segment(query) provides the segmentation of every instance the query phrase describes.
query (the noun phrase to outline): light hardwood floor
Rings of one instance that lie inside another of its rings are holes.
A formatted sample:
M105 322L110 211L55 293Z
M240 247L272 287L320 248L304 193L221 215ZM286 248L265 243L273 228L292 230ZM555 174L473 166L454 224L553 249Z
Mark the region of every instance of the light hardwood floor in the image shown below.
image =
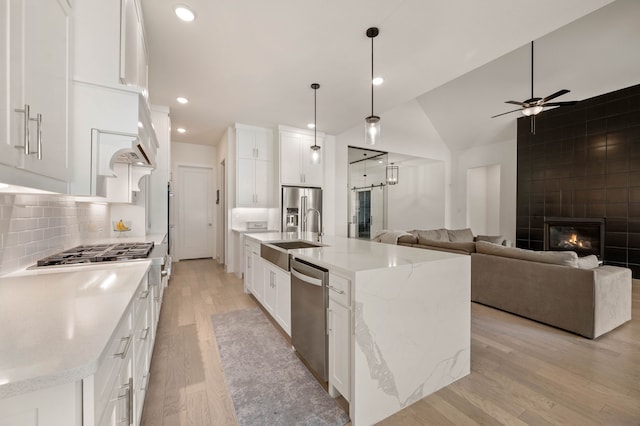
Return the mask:
M635 280L633 286L633 321L596 340L590 340L484 306L472 303L471 370L470 375L406 408L380 424L387 425L606 425L640 425L640 281ZM173 276L165 294L151 368L151 376L143 416L143 425L236 425L236 420L232 403L226 386L211 322L212 314L256 306L256 302L242 291L242 281L224 271L214 260L186 260L174 264Z

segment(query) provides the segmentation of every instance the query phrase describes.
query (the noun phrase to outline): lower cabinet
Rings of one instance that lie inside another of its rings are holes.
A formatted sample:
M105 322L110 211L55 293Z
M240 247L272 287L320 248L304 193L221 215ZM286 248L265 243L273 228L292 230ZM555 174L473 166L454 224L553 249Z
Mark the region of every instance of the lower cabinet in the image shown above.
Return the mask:
M261 302L266 309L287 334L291 335L291 285L290 274L276 266L268 262L264 261L264 270L263 274L264 280L264 298Z
M351 369L350 365L351 359L350 353L351 343L351 320L350 297L350 282L345 278L330 273L329 282L329 304L327 312L328 316L329 354L329 393L335 398L339 392L347 401L350 401L350 385Z
M144 401L149 379L149 370L153 347L152 338L152 326L155 320L153 307L154 299L158 294L149 281L149 275L154 273L153 267L145 276L138 287L128 308L121 318L100 359L95 373L81 380L35 391L0 400L0 426L68 426L97 425L102 426L129 425L136 426L140 424Z
M0 426L57 426L82 425L82 383L78 381L64 384L0 400Z
M260 257L259 253L252 253L251 259L251 263L253 271L252 276L251 282L252 284L251 288L251 292L256 298L260 303L264 303L265 289L265 282L263 270L265 261Z

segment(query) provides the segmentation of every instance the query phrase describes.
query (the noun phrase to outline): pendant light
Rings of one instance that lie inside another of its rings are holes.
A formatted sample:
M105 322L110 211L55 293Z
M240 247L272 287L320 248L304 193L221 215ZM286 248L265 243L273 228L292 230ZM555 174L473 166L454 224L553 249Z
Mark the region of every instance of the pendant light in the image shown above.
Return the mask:
M310 147L311 151L311 160L312 164L320 164L320 151L321 147L317 145L317 124L316 120L317 116L317 97L316 99L317 89L321 86L317 83L312 83L311 87L314 91L314 144Z
M389 185L394 185L398 184L399 174L399 166L393 164L392 162L391 164L386 166L386 183Z
M367 28L366 34L371 40L371 115L365 118L365 143L371 145L375 145L379 139L380 135L380 117L375 115L374 114L374 86L373 82L374 76L374 71L373 40L379 33L379 29L375 27Z

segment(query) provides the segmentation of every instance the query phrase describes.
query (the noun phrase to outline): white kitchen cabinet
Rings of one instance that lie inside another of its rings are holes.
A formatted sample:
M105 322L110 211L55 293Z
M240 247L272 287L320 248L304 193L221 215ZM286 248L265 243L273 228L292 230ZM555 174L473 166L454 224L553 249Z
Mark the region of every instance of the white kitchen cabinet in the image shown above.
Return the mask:
M69 143L68 139L69 87L70 83L69 62L70 33L69 26L69 6L64 0L7 0L2 11L2 30L6 37L2 49L2 75L3 108L0 130L6 136L0 146L0 162L9 168L3 168L0 177L4 182L50 190L66 190L66 183L70 178ZM11 168L17 171L11 174Z
M249 244L244 244L244 269L243 273L244 283L244 287L245 291L251 291L253 284L253 269L252 265L253 261L253 257L252 246Z
M269 262L264 261L264 276L265 294L262 303L265 308L288 335L291 333L291 285L290 274Z
M282 270L278 269L277 273L276 302L275 315L275 319L289 336L291 335L291 281L290 274Z
M148 97L147 91L148 69L148 56L144 34L140 5L137 0L121 0L120 47L120 81L124 84L138 87L142 89L145 97Z
M81 425L82 407L82 400L81 396L82 386L80 382L72 382L0 400L0 426L58 426Z
M169 107L164 106L152 105L151 115L153 126L155 130L158 142L158 149L156 155L156 167L150 176L150 187L148 191L147 216L147 234L166 234L169 232L168 225L168 185L171 179L170 172L170 138L171 124Z
M312 162L310 146L314 145L314 136L303 130L299 130L280 126L280 180L282 184L322 187L323 183L323 148L322 150L324 135L322 134L317 135L317 145L321 147L320 152L320 160L316 165Z
M269 313L271 313L273 317L276 309L278 277L276 268L268 262L265 262L264 274L265 290L265 294L263 304Z
M236 151L237 155L236 170L236 203L238 207L269 207L274 202L273 191L274 184L273 173L274 166L273 161L272 134L271 130L257 127L236 124Z
M351 373L350 362L351 327L350 292L350 282L346 278L330 273L329 282L328 332L329 336L329 393L335 397L337 391L348 401L350 401L350 377Z
M264 303L263 302L265 295L264 265L266 262L261 258L259 253L254 252L252 255L253 279L252 282L253 285L251 289L252 293L260 303Z

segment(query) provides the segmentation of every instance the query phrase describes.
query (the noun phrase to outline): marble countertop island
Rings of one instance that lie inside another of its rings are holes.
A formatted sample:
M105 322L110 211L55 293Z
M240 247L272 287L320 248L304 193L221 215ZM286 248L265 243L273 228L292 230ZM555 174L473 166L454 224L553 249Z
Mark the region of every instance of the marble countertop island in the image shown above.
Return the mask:
M354 425L366 425L373 424L470 373L470 256L387 244L335 236L322 236L323 247L290 250L290 255L321 267L350 280L350 357L351 381L349 406L351 419ZM300 235L293 233L262 233L245 235L259 242L272 242L303 239L316 242L315 235Z
M0 277L0 382L0 399L81 379L94 373L111 337L120 319L132 301L133 296L152 263L149 259L134 262L90 265L22 271Z

